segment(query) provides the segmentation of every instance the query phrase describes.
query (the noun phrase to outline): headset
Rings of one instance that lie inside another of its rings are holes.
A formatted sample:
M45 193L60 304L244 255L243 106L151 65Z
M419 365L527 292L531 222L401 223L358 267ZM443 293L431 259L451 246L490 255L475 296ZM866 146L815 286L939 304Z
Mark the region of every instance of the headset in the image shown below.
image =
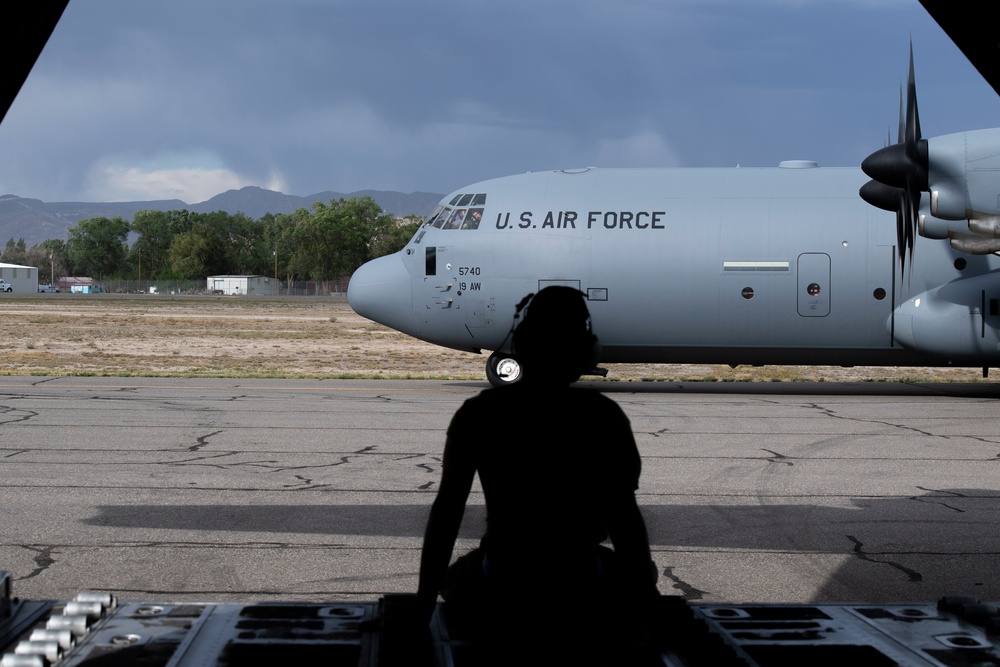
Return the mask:
M529 366L532 358L565 357L570 366L562 369L568 375L575 375L570 381L575 381L579 376L595 369L600 358L601 348L598 338L593 334L591 318L586 307L586 295L579 290L564 286L550 286L537 293L527 294L516 306L511 329L504 341L511 340L511 353L516 357L527 358ZM581 313L572 301L578 299L585 315L580 329L565 324L574 324L558 318L561 314L574 318ZM563 310L573 310L572 314L537 310L549 300L555 306L564 305ZM559 329L554 333L548 332L549 327ZM537 302L540 294L543 302Z

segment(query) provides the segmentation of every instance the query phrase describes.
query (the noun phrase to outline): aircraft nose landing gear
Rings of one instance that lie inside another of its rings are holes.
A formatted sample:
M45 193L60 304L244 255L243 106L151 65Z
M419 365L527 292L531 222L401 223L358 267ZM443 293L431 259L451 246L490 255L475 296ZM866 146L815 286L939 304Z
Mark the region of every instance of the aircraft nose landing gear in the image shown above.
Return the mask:
M507 353L495 352L490 355L486 365L486 372L487 378L491 385L495 387L508 386L518 381L521 377L521 364L515 357Z

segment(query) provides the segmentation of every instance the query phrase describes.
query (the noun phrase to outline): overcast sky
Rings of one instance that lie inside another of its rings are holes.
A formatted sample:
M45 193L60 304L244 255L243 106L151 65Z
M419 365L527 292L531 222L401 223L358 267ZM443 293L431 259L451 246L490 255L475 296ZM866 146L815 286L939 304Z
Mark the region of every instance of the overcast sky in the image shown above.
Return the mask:
M899 87L906 75L909 39L913 38L922 128L926 136L1000 125L1000 100L915 0L212 0L72 0L0 129L0 192L50 201L97 201L177 198L193 204L231 188L256 185L296 195L368 189L448 193L472 182L513 173L584 166L772 166L784 159L813 159L825 166L852 166L884 144L888 129L897 123Z

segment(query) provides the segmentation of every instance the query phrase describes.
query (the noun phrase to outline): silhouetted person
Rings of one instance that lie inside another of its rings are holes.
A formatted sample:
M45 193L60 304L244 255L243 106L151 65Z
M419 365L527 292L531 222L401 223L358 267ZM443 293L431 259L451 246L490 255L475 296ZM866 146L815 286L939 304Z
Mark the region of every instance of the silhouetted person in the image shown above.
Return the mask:
M513 385L486 390L465 402L448 426L440 487L427 524L421 560L418 600L424 620L430 620L439 590L446 599L445 613L501 633L504 625L558 627L557 632L586 633L607 624L609 610L638 612L656 599L655 575L645 526L635 500L641 463L629 422L617 404L596 391L569 385L595 366L599 349L582 292L566 287L550 287L540 291L528 304L525 316L513 333L513 351L522 364L522 379ZM480 546L448 567L470 489L477 472L486 498L487 527ZM610 537L614 551L600 544Z

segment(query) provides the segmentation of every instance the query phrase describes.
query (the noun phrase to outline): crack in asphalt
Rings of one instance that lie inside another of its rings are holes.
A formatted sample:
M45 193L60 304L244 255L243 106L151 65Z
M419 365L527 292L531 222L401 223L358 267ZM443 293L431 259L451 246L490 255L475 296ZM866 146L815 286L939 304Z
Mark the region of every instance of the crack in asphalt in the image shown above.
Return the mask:
M188 448L188 451L196 452L209 444L208 439L223 432L224 428L211 433L201 436L196 439L197 444L192 446Z
M910 582L919 583L923 581L922 575L918 572L899 563L887 560L876 560L872 555L865 552L863 543L854 536L850 535L845 535L854 545L853 552L860 560L876 564L887 565L905 574Z
M221 469L225 469L233 465L241 465L249 462L239 463L217 464L209 464L204 462L214 459L237 455L243 452L233 451L214 453L208 455L175 461L162 461L158 463L161 465L204 465Z
M919 502L937 505L947 508L959 513L964 513L965 510L951 505L945 502L940 501L931 496L913 496L908 499ZM945 494L952 497L959 498L966 498L970 497L953 491L932 489L917 486L918 489L929 493L938 493Z
M831 409L824 407L817 403L807 403L806 407L814 409L831 418L849 421L872 424L878 424L912 432L927 436L938 437L945 439L950 439L950 436L936 434L910 426L874 419L865 419L857 417L850 417L838 414Z
M22 416L14 419L0 421L0 424L12 424L27 421L35 417L39 416L39 412L30 411L17 408L10 406L0 406L0 414L7 415L11 413L22 413Z
M687 601L694 601L703 599L707 591L702 591L687 583L674 574L672 567L663 567L663 575L672 582L675 588L681 591L681 597Z
M23 548L36 553L34 560L37 566L32 572L17 580L21 581L33 578L45 572L49 567L57 562L52 556L58 547L54 545L44 546L19 545Z
M770 462L778 463L782 463L788 466L792 466L795 464L789 460L787 456L765 448L761 450L769 453L773 455L773 456L766 459Z
M268 469L272 472L285 472L293 470L318 469L336 467L349 463L352 457L350 456L342 456L340 461L333 463L296 466L275 466L265 465L268 463L277 463L275 462L243 462L230 464L234 466L252 465L262 467Z
M313 479L305 477L301 475L294 475L294 478L301 481L301 485L297 484L286 484L282 487L298 491L303 490L307 490L328 487L328 484L315 484Z

